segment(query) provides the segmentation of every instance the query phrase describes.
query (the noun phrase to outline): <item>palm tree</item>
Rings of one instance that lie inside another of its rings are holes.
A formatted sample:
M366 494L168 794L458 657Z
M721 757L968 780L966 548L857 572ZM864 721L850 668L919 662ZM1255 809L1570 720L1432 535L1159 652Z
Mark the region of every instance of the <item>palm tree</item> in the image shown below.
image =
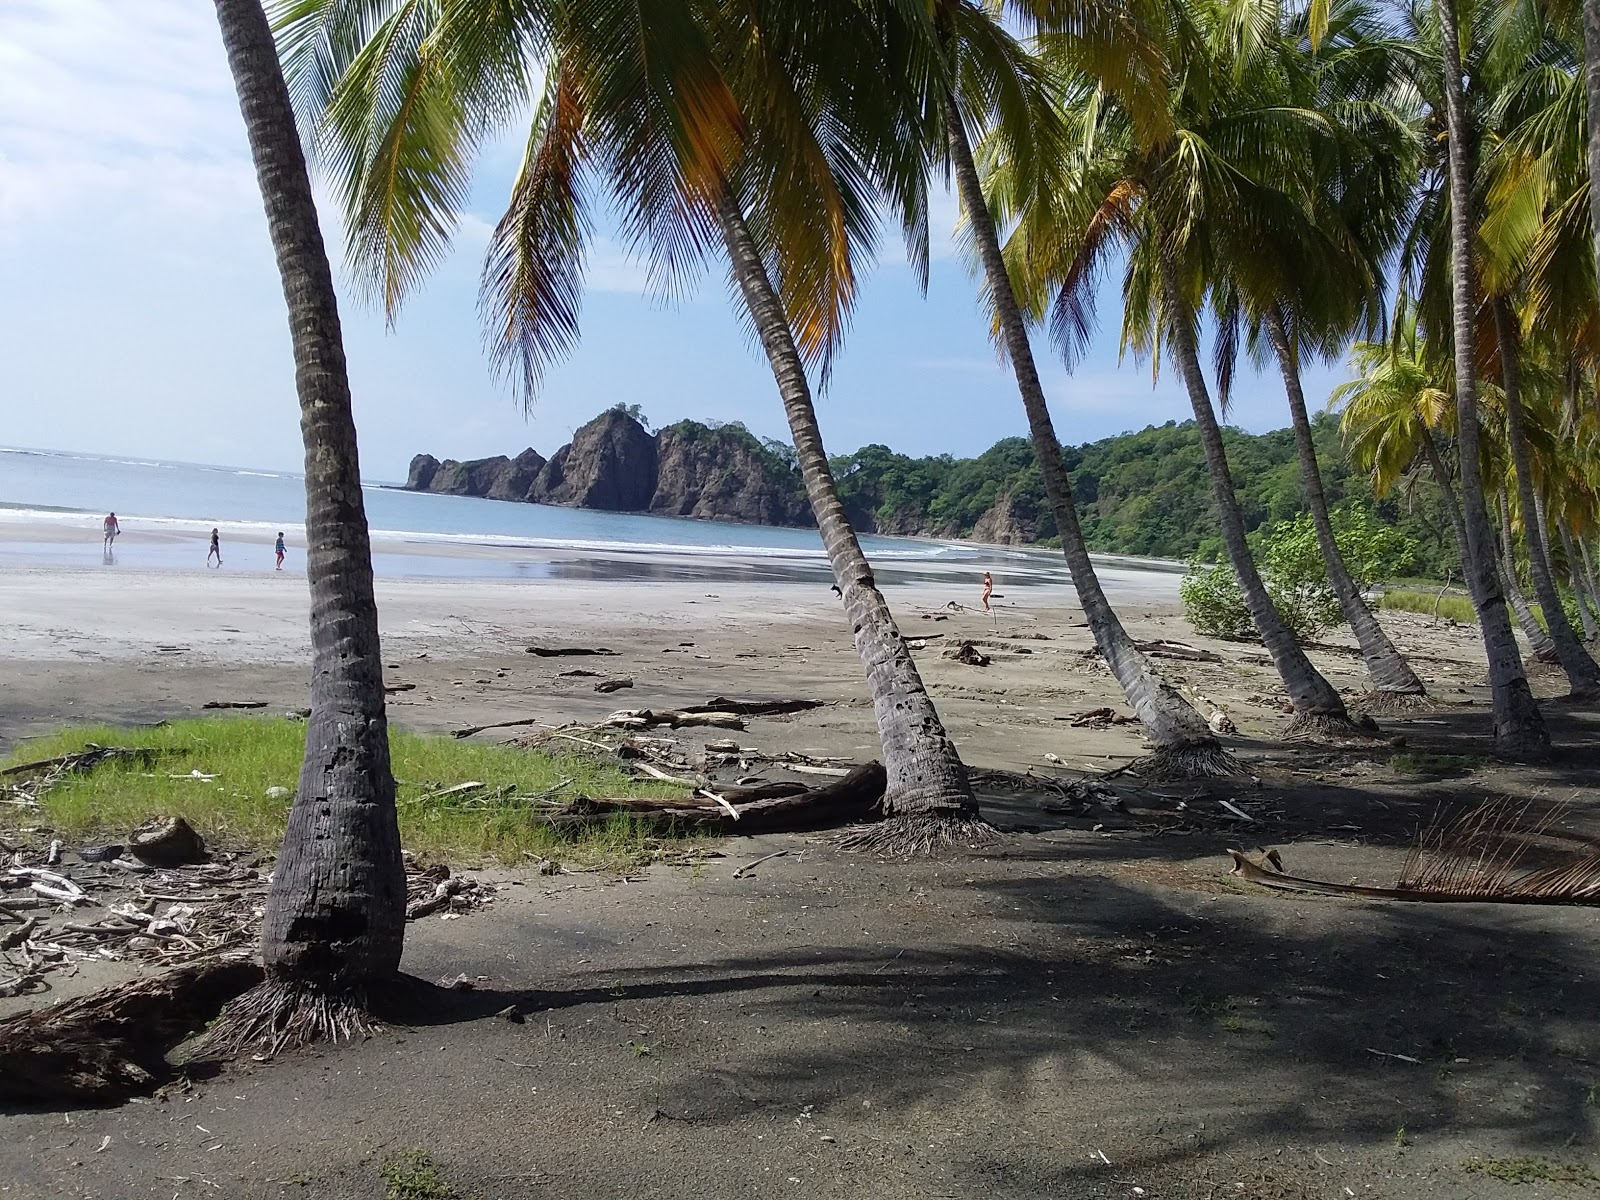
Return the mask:
M987 297L1022 399L1041 476L1079 602L1097 646L1143 725L1154 751L1136 767L1147 778L1240 775L1244 768L1220 747L1208 724L1136 647L1101 588L1079 524L1072 486L1039 378L1023 313L1006 267L995 219L986 197L967 128L968 120L978 120L1009 141L1012 178L1036 173L1019 169L1024 154L1050 154L1061 131L1036 66L987 13L962 0L948 0L940 7L939 32L950 86L937 87L936 103L944 119L947 155L968 232L977 250ZM1125 59L1138 58L1143 50L1126 27L1090 9L1067 32L1080 53L1092 47L1107 76L1159 82L1158 62L1141 72L1125 70ZM1129 103L1154 108L1162 99L1130 88ZM1008 127L1004 104L1028 114ZM1027 133L1025 150L1012 130L1017 124Z
M1383 319L1383 261L1394 247L1410 204L1417 159L1415 134L1403 106L1403 82L1412 67L1410 46L1396 38L1363 0L1334 2L1314 26L1309 11L1289 24L1274 51L1299 106L1322 117L1335 136L1310 165L1313 209L1305 215L1314 225L1305 236L1330 243L1315 287L1302 287L1297 299L1277 294L1249 298L1231 283L1215 290L1220 311L1217 358L1220 397L1226 413L1241 317L1248 316L1252 345L1265 340L1283 378L1307 504L1332 587L1361 650L1373 688L1359 701L1370 712L1395 711L1426 701L1426 687L1388 637L1367 604L1338 547L1322 483L1299 367L1303 355L1332 355L1343 349L1352 331L1375 331ZM1260 247L1259 254L1291 251L1300 241ZM1300 263L1286 262L1280 270L1286 278L1301 274Z
M1448 368L1428 362L1426 340L1420 335L1416 305L1403 298L1391 340L1381 343L1357 342L1351 356L1358 378L1336 388L1331 403L1344 409L1341 427L1352 461L1370 475L1375 494L1381 498L1419 461L1428 467L1439 490L1470 592L1471 578L1465 568L1470 559L1465 522L1441 438L1453 424L1454 412ZM1506 566L1502 554L1497 554L1496 567L1509 607L1540 662L1556 662L1554 643L1540 626Z
M1495 743L1498 750L1509 757L1536 758L1549 753L1549 736L1522 669L1495 564L1497 556L1486 505L1480 458L1478 398L1475 360L1477 295L1468 121L1463 89L1462 42L1454 0L1435 0L1443 62L1443 102L1447 145L1446 172L1449 200L1451 310L1463 517L1469 552L1465 566L1487 656Z
M1198 315L1203 295L1213 284L1253 263L1252 294L1294 295L1293 280L1267 278L1278 264L1259 253L1262 247L1302 233L1291 214L1302 199L1283 190L1300 172L1306 141L1320 129L1320 122L1290 105L1267 73L1211 44L1229 28L1221 6L1199 3L1189 6L1171 43L1173 79L1171 129L1148 137L1118 98L1079 74L1066 101L1078 138L1072 164L1051 194L1028 196L1009 243L1013 279L1025 279L1036 309L1053 292L1053 332L1069 363L1089 325L1094 289L1104 262L1117 248L1129 251L1122 343L1158 361L1162 347L1172 356L1191 403L1211 479L1223 540L1257 631L1268 648L1295 708L1291 733L1356 733L1338 693L1311 663L1274 606L1251 558L1218 424L1198 355ZM1063 76L1075 77L1069 60L1061 64Z
M218 1045L237 1047L256 1042L272 1050L320 1037L354 1036L364 1028L369 990L395 977L404 936L406 891L389 755L380 648L369 543L337 303L289 96L261 0L214 0L219 24L242 110L285 295L294 355L306 461L308 569L312 602L312 690L304 759L284 841L268 890L261 940L267 981L230 1005L211 1034Z
M793 5L750 0L735 11L672 0L635 7L596 0L514 15L489 2L442 7L436 14L388 0L357 14L335 0L297 0L281 33L287 68L341 184L356 262L391 309L447 244L475 144L516 109L541 65L545 78L521 172L490 247L481 299L497 360L514 368L530 403L544 367L575 343L592 191L604 186L661 284L677 287L719 242L732 268L732 282L769 360L793 434L800 467L868 678L888 776L883 822L857 844L911 851L979 831L971 786L846 516L822 446L806 370L826 371L854 304L856 264L875 243L880 200L909 216L926 209L915 151L887 85L896 11L868 5L825 6L802 19Z

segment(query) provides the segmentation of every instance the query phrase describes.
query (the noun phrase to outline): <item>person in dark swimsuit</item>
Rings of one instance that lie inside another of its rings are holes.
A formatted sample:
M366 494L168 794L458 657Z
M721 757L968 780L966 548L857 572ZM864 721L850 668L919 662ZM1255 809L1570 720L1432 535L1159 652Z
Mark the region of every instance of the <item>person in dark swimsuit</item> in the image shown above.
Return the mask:
M219 531L216 527L211 531L207 562L208 568L214 555L216 562L216 566L220 568L222 563Z

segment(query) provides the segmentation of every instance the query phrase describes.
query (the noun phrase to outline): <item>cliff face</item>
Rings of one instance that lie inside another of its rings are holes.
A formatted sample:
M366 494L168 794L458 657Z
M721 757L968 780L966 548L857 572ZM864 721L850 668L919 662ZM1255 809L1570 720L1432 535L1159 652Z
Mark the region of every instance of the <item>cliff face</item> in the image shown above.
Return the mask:
M997 497L993 505L978 520L969 535L972 541L1002 545L1030 545L1035 539L1035 527L1031 516L1023 511L1010 493L1003 493Z
M657 453L656 442L638 421L614 409L602 414L578 429L570 446L557 454L562 458L560 482L546 481L547 490L532 498L540 502L613 511L641 511L648 508L655 488Z
M773 525L809 526L815 524L797 473L739 426L713 428L688 420L651 435L636 419L613 409L587 423L547 461L530 448L512 460L503 456L465 462L439 461L423 453L412 460L406 489L618 511L645 512Z
M657 476L648 511L664 514L772 525L809 526L815 523L796 473L782 469L749 433L733 427L713 429L689 420L662 429L656 436Z

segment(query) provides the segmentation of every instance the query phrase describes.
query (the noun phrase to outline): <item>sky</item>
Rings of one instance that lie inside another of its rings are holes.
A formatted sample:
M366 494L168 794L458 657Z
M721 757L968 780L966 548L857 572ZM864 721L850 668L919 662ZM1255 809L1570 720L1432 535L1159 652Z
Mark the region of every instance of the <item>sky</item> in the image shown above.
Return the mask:
M302 458L285 311L238 109L210 4L192 0L4 0L0 35L0 445L295 470ZM391 329L344 270L337 207L323 202L321 216L338 280L365 477L398 480L415 452L464 459L536 448L548 456L594 414L615 403L638 404L656 427L683 418L742 422L761 437L788 437L770 371L735 314L722 268L714 263L687 297L667 305L648 291L643 267L601 222L587 277L579 350L550 373L531 413L493 372L483 351L475 298L482 251L515 172L521 132L513 130L482 154L452 254L409 299ZM996 358L974 284L953 238L957 206L942 196L933 211L935 261L925 299L892 236L865 281L854 325L817 408L826 443L835 454L877 441L904 453L971 455L1027 428L1009 371ZM1074 444L1191 415L1175 377L1152 384L1149 366L1118 358L1114 292L1105 292L1100 332L1087 358L1068 376L1040 335L1035 347L1061 441ZM1243 370L1230 419L1256 432L1285 425L1280 382ZM1320 404L1343 370L1308 370L1307 399Z

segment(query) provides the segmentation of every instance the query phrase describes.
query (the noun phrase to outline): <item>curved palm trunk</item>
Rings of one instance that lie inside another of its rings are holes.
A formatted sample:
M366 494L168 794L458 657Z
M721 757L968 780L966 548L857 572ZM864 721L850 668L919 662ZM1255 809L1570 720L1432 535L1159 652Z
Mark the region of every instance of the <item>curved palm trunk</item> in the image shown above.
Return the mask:
M1474 595L1475 575L1471 568L1471 553L1465 523L1447 467L1437 443L1428 429L1423 428L1421 432L1424 452L1434 473L1451 526L1469 594Z
M1383 703L1404 705L1404 698L1423 698L1427 695L1425 686L1384 632L1350 574L1336 542L1320 474L1297 361L1277 307L1268 311L1264 324L1283 376L1307 502L1331 583L1349 625L1356 636L1376 697Z
M928 849L933 839L972 831L978 810L964 765L942 724L845 513L822 443L805 370L783 309L737 201L726 193L718 205L718 220L737 283L762 342L781 395L807 491L867 676L882 744L888 782L883 807L885 816L906 819L879 826L861 843L902 850ZM943 833L925 828L931 820L949 826Z
M1576 549L1572 538L1564 522L1557 520L1555 524L1567 564L1569 582L1575 597L1585 640L1592 643L1600 632L1600 627L1597 627L1591 611L1592 599L1587 592L1581 573Z
M259 1040L274 1048L319 1036L348 1036L361 1029L366 990L396 975L403 946L406 890L390 765L376 606L353 419L336 297L289 96L261 0L214 0L218 19L244 118L289 314L305 453L307 568L311 594L312 686L305 755L284 841L266 898L261 946L268 982L230 1007L215 1033L238 1044Z
M1477 582L1472 591L1487 658L1496 749L1505 755L1538 758L1548 753L1551 741L1524 674L1494 567L1494 551L1479 458L1478 406L1474 365L1476 293L1472 256L1473 234L1459 31L1453 0L1436 0L1443 51L1450 201L1451 275L1458 438L1464 520L1471 554L1467 567Z
M1587 154L1588 172L1591 184L1590 207L1593 247L1597 276L1600 276L1600 0L1583 0L1581 15L1583 32L1587 110ZM1595 401L1600 405L1600 394Z
M1141 722L1156 753L1144 771L1210 775L1239 773L1244 769L1221 749L1207 722L1156 670L1134 644L1108 600L1097 578L1076 514L1072 488L1036 368L1026 327L1006 268L996 228L983 191L960 111L953 97L946 93L943 98L952 164L960 200L976 242L1028 421L1033 445L1075 590L1096 644Z
M1273 604L1251 556L1227 461L1223 442L1200 364L1192 315L1184 301L1170 261L1160 263L1162 285L1168 302L1168 321L1173 353L1190 399L1210 475L1224 543L1254 625L1268 651L1289 694L1295 712L1289 732L1349 733L1356 730L1338 693L1309 660Z
M1544 615L1549 636L1574 696L1588 698L1600 690L1600 668L1581 644L1562 607L1549 562L1546 543L1543 538L1520 397L1520 350L1516 331L1503 298L1496 298L1492 306L1499 341L1508 435L1525 529L1525 541L1535 594Z
M1560 660L1556 645L1537 618L1529 601L1518 583L1516 561L1511 532L1511 516L1506 489L1502 486L1499 493L1500 527L1500 553L1498 561L1499 575L1507 603L1516 622L1529 642L1532 653L1541 662L1548 664L1559 664Z

